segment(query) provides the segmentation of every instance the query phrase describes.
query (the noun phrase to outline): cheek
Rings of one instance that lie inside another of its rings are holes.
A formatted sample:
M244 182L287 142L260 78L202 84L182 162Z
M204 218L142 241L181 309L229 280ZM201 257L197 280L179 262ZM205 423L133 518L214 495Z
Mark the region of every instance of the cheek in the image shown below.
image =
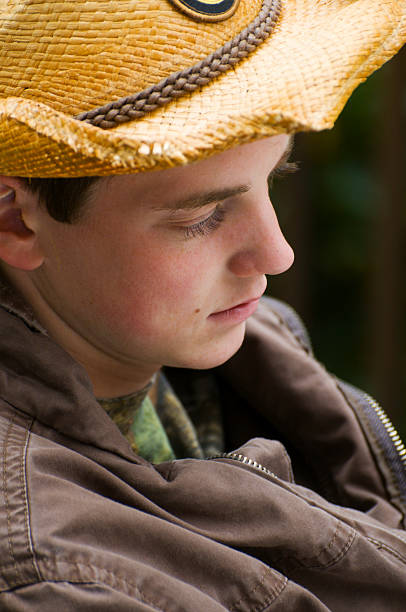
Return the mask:
M110 294L113 299L106 299L106 293L103 298L105 314L113 325L121 322L125 328L129 328L146 336L152 336L159 332L159 328L162 324L176 326L185 322L186 318L194 314L196 310L201 308L204 300L205 290L210 284L211 275L208 270L208 262L190 249L156 249L151 245L145 245L142 249L140 244L130 257L120 257L121 267L112 266L111 270L113 290ZM115 273L120 268L120 274Z

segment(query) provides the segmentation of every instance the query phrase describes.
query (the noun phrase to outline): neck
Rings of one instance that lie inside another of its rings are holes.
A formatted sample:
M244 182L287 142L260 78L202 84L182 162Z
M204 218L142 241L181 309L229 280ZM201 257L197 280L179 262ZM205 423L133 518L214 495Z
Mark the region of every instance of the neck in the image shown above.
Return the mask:
M160 367L159 365L129 362L104 352L76 331L52 309L26 273L3 265L3 272L8 281L22 296L38 322L56 342L80 364L86 371L92 383L95 397L109 398L127 395L142 389L148 384Z

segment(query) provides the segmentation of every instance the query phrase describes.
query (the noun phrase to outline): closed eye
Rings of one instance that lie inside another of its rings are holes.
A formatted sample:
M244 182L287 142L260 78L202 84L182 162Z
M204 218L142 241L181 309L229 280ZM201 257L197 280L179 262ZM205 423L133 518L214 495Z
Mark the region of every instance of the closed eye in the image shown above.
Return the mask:
M185 239L190 239L199 236L203 236L208 234L217 229L224 219L225 217L225 210L222 203L219 203L214 209L209 216L202 220L198 222L188 226L184 227L184 233Z

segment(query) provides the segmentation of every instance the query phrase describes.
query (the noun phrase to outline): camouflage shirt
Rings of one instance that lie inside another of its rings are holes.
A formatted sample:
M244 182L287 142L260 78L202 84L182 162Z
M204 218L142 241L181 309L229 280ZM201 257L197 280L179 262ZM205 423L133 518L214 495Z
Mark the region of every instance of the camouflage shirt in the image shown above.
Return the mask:
M163 373L159 372L147 386L137 392L124 396L109 399L99 398L99 402L129 441L135 453L154 463L185 457L202 458L221 453L224 449L222 420L217 390L214 381L206 373L196 372L189 376L184 391L187 409L182 403Z

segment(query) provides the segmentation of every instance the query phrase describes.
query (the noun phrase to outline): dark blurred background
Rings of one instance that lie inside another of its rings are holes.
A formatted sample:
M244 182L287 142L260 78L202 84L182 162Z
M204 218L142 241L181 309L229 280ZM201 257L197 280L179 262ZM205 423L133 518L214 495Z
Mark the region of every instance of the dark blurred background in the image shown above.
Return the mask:
M406 295L403 270L406 265L406 46L397 56L376 73L353 94L333 130L315 134L303 134L296 137L292 161L300 161L300 172L274 183L272 198L283 229L296 254L295 264L286 274L269 278L269 293L290 303L302 317L312 337L315 354L332 372L368 392L381 404L405 440L406 434Z

